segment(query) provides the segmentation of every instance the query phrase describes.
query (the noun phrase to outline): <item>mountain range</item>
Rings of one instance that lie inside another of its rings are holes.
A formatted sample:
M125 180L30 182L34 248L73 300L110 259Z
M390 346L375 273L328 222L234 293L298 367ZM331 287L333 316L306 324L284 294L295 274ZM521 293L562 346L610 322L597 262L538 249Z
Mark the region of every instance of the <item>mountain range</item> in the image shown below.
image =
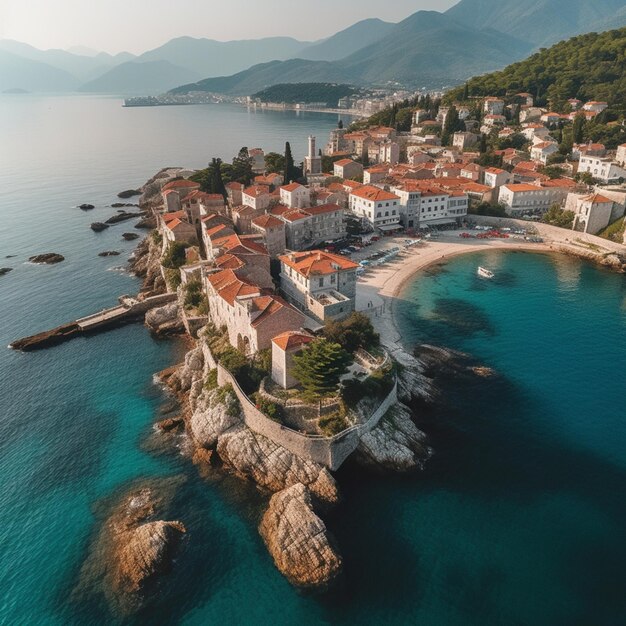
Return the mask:
M76 91L122 95L152 95L172 90L180 94L194 89L246 96L277 83L312 82L338 82L364 86L441 87L463 81L471 76L495 70L523 58L533 51L576 34L626 25L626 0L506 0L462 0L446 12L420 11L397 24L375 19L363 20L321 41L306 42L287 37L222 42L203 38L179 37L137 56L129 53L110 55L83 48L64 50L40 50L20 42L0 39L0 92L18 89L33 91Z

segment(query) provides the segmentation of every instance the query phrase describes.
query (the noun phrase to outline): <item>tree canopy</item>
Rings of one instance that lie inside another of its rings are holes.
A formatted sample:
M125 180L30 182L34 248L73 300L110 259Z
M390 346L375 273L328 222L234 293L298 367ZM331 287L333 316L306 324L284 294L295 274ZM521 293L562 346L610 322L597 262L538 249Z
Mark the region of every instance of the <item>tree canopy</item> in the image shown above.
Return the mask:
M318 338L310 343L301 353L293 357L294 365L292 372L294 377L300 382L308 396L319 398L331 395L337 391L341 376L346 373L348 367L352 360L351 356L338 344L323 338Z

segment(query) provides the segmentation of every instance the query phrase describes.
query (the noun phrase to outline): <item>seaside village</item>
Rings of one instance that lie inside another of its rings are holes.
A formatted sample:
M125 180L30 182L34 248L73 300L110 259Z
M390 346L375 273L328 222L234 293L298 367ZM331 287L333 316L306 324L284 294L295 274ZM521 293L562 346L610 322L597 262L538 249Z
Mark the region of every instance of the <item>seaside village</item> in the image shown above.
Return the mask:
M284 180L284 169L269 171L263 149L245 150L251 172L249 184L227 182L222 193L205 193L193 179L179 177L162 186L159 206L155 209L163 275L170 291L177 291L184 300L184 323L194 337L200 328L211 335L212 357L217 363L224 351L236 374L263 360L266 376L252 384L250 373L233 377L243 399L286 429L312 437L333 437L350 430L374 427L381 414L374 405L353 412L336 399L337 388L352 389L357 397L368 397L370 387L383 409L395 399L395 377L392 360L378 342L370 321L378 314L371 302L357 304L357 280L372 266L398 255L400 247L386 248L375 254L362 254L368 245L395 234L406 248L443 229L467 226L471 206L499 207L501 215L535 221L552 209L572 211L574 231L595 234L625 214L626 143L611 151L596 143L574 144L569 160L560 158L556 177L550 169L552 156L560 150L553 130L577 119L592 119L608 107L604 102L570 100L571 114L557 114L535 106L531 94L519 93L510 101L490 96L479 101L480 122L465 105L439 106L436 115L417 108L410 133L378 126L352 130L339 124L322 152L311 135L298 180ZM520 147L494 151L501 167L481 166L479 145L487 136L503 138L521 136ZM318 346L322 339L352 336L357 338L340 347L347 353L346 362L327 352L337 341ZM441 130L452 113L463 127L442 145ZM303 366L304 354L319 352L320 371ZM328 378L328 362L337 364L338 378L325 389L319 379ZM344 450L338 458L316 458L328 467L337 467L349 453ZM514 127L509 123L513 115L520 122Z

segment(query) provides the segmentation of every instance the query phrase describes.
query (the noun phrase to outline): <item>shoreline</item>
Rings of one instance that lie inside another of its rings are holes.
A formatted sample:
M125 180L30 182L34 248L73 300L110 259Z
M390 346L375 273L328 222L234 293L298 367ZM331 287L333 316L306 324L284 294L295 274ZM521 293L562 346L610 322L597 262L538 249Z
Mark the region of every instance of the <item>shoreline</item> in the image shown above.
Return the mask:
M591 254L583 249L577 250L568 239L538 243L507 239L468 240L459 238L460 231L451 231L450 235L445 234L416 248L404 250L399 258L386 265L369 270L358 280L356 310L368 315L380 336L382 342L395 357L400 352L406 352L407 348L402 341L402 335L398 325L396 307L399 300L416 274L428 268L462 255L481 252L500 251L518 251L541 254L557 254L574 257L612 268L603 262L601 253ZM400 237L381 241L382 246L389 248L405 239ZM371 253L370 249L362 256ZM568 235L572 231L563 231Z

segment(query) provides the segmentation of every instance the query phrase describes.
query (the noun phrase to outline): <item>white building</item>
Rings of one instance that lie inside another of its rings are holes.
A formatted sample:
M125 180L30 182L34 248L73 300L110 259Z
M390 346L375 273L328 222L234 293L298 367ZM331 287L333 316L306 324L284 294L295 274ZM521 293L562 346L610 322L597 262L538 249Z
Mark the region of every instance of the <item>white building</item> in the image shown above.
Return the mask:
M617 164L622 167L626 167L626 143L618 146L616 154L616 159L615 159Z
M322 165L321 156L318 155L316 151L316 138L313 136L309 136L308 141L308 153L304 160L304 174L308 177L314 177L319 176L322 172Z
M565 209L575 212L573 229L587 233L596 234L608 226L611 222L614 206L614 202L610 199L600 194L596 193L588 195L582 195L570 193L566 199Z
M502 115L504 111L505 104L503 100L495 97L487 97L484 101L483 106L483 110L486 114L491 115Z
M508 215L518 215L540 213L547 211L554 204L561 204L564 199L564 192L562 188L556 187L544 187L527 183L503 185L500 189L498 200L505 208Z
M546 141L535 143L531 148L531 160L540 162L545 165L550 157L551 156L559 151L557 143Z
M400 200L398 196L371 185L366 185L351 192L349 198L349 206L352 213L367 221L371 226L384 232L396 230L400 228L400 214L399 210Z
M491 167L484 170L483 176L485 185L492 188L496 188L508 183L512 183L514 179L513 175L507 171L499 168Z
M345 257L316 250L306 252L296 252L279 257L281 264L281 290L290 303L322 323L332 319L343 319L355 310L356 284L356 269L360 266Z
M586 172L590 173L593 177L605 183L616 182L620 179L626 178L626 169L622 167L616 162L608 158L588 156L580 156L578 172L581 173Z
M281 203L291 208L303 208L309 206L311 201L310 198L310 192L309 188L296 182L280 187L280 197Z

